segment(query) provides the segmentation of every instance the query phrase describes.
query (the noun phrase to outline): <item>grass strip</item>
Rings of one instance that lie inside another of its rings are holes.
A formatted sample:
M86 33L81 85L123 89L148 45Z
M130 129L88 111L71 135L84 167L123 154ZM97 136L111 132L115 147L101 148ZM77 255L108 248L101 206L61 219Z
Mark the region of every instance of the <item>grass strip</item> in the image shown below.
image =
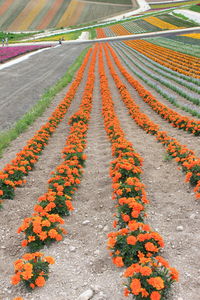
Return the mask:
M63 77L56 82L56 84L51 87L44 93L39 101L34 105L30 111L25 114L22 118L18 120L12 128L4 132L0 132L0 158L2 155L4 150L10 145L11 141L15 140L18 136L26 130L37 118L41 116L46 109L51 103L53 99L56 95L59 92L72 81L72 79L75 73L82 63L83 60L87 52L90 47L88 47L82 51L80 55L76 60L69 68Z

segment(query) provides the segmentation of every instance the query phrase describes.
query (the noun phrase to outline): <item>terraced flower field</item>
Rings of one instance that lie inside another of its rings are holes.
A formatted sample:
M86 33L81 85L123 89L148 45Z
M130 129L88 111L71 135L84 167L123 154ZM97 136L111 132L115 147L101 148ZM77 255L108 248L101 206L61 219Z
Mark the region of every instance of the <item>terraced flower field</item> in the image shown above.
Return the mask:
M1 159L0 184L0 196L2 208L0 212L0 233L1 237L0 254L2 261L0 268L0 298L10 300L20 296L27 300L34 299L44 299L75 300L84 292L88 295L86 299L100 300L145 299L153 300L162 299L194 299L199 293L199 238L200 158L199 138L200 134L199 83L200 77L199 56L177 51L172 47L165 47L166 39L160 39L160 45L157 41L145 40L97 44L89 49L79 70L76 74L70 86L58 96L41 118L9 147ZM97 29L97 35L102 38L112 30L119 34L129 30L122 26L109 29ZM198 49L194 48L194 54L198 53Z
M90 22L93 22L100 18L104 18L115 15L124 11L138 8L137 1L108 1L101 1L67 0L8 0L2 0L0 3L0 17L1 15L0 24L1 30L6 31L12 31L43 30L49 28L57 28L75 25L86 24Z

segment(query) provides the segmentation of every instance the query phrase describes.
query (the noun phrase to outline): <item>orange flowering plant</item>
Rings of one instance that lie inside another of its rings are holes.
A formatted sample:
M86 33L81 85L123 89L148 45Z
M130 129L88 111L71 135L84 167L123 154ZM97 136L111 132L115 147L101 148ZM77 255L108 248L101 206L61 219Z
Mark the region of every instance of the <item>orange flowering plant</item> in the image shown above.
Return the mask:
M46 245L49 246L52 242L56 241L60 241L63 239L63 235L66 233L64 229L59 226L59 224L63 224L65 222L64 221L59 215L55 214L41 213L43 214L35 213L30 217L24 219L22 224L18 229L18 233L24 232L23 233L25 234L25 238L22 242L22 247L28 246L31 252L33 252L37 251L41 249Z
M49 274L49 264L54 264L54 260L51 256L47 256L45 257L43 253L37 252L33 253L27 253L23 255L22 259L17 259L14 263L15 274L12 276L11 281L13 285L17 285L18 283L23 282L27 288L32 290L36 287L41 287L45 284Z
M138 253L142 252L145 256L149 257L157 255L160 249L164 247L164 243L162 237L158 233L151 230L149 225L143 223L139 223L135 221L131 221L128 226L130 228L124 228L116 232L112 232L108 234L109 239L108 240L108 247L111 251L111 255L113 258L113 262L118 266L119 257L122 257L123 264L127 267L134 263L138 262Z
M3 171L0 171L0 199L13 199L14 195L15 186L13 182L9 179L9 175L4 173Z
M46 146L50 138L64 117L74 97L82 79L84 75L84 71L88 63L90 55L92 50L90 49L87 54L82 65L64 98L55 109L50 117L47 122L43 125L41 127L27 143L21 151L17 153L15 158L0 171L0 199L13 199L15 194L14 193L14 187L20 186L26 182L23 178L27 176L39 159L39 157Z
M166 299L166 297L172 284L176 281L178 281L178 273L175 268L171 268L166 260L159 256L148 258L146 258L143 254L139 253L140 261L141 262L133 264L127 268L124 274L124 277L128 278L128 282L127 287L124 292L125 296L132 294L136 300L144 300L142 299L151 300L155 300Z

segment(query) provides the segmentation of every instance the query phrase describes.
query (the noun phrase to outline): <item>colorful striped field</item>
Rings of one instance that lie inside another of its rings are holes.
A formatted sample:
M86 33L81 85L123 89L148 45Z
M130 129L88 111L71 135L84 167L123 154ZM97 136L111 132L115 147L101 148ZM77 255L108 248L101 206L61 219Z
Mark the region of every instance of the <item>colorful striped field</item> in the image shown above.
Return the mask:
M42 30L50 28L59 28L73 25L86 24L94 21L100 18L106 18L137 7L136 3L129 1L124 2L122 1L101 1L103 2L95 1L73 0L7 0L5 1L0 1L0 28L4 31L17 31L38 30Z

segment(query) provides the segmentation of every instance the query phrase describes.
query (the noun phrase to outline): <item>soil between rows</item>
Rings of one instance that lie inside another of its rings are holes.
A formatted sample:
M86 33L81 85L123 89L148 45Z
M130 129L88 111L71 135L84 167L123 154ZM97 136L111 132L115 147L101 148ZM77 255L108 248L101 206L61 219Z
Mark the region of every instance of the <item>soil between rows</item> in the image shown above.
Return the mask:
M21 256L25 252L20 246L21 238L15 233L23 218L29 216L32 212L38 196L46 191L47 183L50 173L60 161L60 151L63 147L68 131L67 118L76 111L83 91L82 83L66 117L60 124L43 153L35 169L28 177L28 184L17 190L15 199L5 202L4 208L0 213L0 234L2 238L0 249L0 258L3 263L0 267L0 299L10 300L17 296L24 296L25 300L40 299L76 300L81 293L90 288L94 289L95 293L92 299L97 300L113 300L132 299L123 297L123 286L122 269L118 269L112 263L106 248L107 233L112 231L113 213L115 212L114 203L111 199L112 188L109 176L109 163L112 159L110 145L105 133L101 111L98 71L96 68L96 80L93 101L94 101L88 134L86 153L88 157L86 163L85 170L80 187L75 195L73 204L75 209L71 216L65 219L65 226L69 233L63 241L43 251L46 255L53 255L56 259L56 264L51 267L52 272L47 283L43 288L35 290L32 294L26 293L22 287L10 287L10 277L13 273L13 261ZM196 295L200 294L199 283L200 276L198 255L199 243L198 231L200 223L198 218L199 206L194 199L194 194L188 184L184 183L184 176L177 170L177 166L173 161L164 161L165 153L164 148L156 142L154 137L147 134L134 123L123 103L112 79L107 69L109 84L115 103L116 111L127 138L132 142L135 149L144 159L143 173L142 177L145 184L150 202L148 210L149 217L146 221L163 236L166 244L162 255L168 259L171 265L180 271L180 283L175 285L169 300L174 300L181 296L183 300L198 299ZM16 145L12 145L9 150L9 158L23 146L27 136L32 137L33 127L38 125L34 124L30 130L18 138ZM181 233L176 230L178 225L182 225L184 229ZM82 225L85 220L90 222L86 225ZM5 154L4 162L9 161ZM40 121L48 117L44 115ZM174 128L174 132L181 132ZM72 252L70 246L74 247Z

